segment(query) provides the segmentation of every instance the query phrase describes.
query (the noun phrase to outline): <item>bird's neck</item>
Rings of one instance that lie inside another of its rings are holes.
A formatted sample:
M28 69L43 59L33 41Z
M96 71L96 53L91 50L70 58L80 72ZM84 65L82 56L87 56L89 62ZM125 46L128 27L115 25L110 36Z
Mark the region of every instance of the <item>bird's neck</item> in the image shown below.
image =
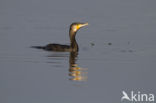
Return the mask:
M75 52L78 51L78 45L75 38L76 34L76 32L71 31L69 32L70 40L70 46L73 52L74 50Z

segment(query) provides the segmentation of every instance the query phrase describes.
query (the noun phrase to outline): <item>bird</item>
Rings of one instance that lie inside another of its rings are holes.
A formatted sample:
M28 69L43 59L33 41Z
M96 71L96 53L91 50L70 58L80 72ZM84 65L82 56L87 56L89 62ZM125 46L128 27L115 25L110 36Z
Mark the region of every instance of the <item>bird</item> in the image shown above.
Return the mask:
M128 98L128 94L124 91L122 91L123 97L122 95L121 101L123 101L125 99L129 100L130 101L131 101L129 97Z
M75 38L78 30L83 27L88 25L88 22L86 23L75 22L71 24L70 27L69 31L70 45L54 44L56 43L52 44L48 44L45 46L32 46L32 48L42 49L45 50L49 51L64 52L78 52L79 48Z

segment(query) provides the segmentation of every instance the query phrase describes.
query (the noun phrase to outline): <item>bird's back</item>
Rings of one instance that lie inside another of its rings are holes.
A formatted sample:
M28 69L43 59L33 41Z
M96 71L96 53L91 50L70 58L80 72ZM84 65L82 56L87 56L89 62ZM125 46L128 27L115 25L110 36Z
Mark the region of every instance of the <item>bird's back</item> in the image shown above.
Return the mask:
M49 44L45 46L32 46L33 48L42 49L49 51L57 51L60 52L58 51L62 52L66 52L67 50L67 52L71 51L71 49L69 45L53 44Z

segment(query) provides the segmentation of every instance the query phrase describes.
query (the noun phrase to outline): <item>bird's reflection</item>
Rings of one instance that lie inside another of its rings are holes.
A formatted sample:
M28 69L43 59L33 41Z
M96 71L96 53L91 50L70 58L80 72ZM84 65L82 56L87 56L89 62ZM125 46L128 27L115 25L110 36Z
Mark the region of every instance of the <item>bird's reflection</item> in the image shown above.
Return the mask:
M67 59L64 58L69 57L69 71L68 76L69 74L69 80L74 81L87 81L88 79L88 75L87 77L88 71L88 69L86 68L79 67L78 63L77 65L76 62L78 56L78 52L68 52L71 54L69 54L62 52L56 52L47 56L50 60L50 61L46 63L50 63L57 64L57 67L60 67L61 63L61 61L65 62L63 61ZM56 60L52 62L51 61L51 60Z
M78 55L78 52L70 52L69 61L69 73L70 79L68 80L77 81L87 81L88 77L87 75L88 73L87 68L82 68L78 66L79 65L75 63L76 59Z

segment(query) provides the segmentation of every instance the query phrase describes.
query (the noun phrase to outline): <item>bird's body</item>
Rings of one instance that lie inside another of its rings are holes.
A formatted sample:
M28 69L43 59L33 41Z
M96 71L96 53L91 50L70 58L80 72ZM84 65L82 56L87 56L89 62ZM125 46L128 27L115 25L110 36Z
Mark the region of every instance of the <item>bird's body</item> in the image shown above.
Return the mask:
M66 51L71 51L70 46L68 45L54 44L49 44L45 46L32 46L33 48L42 49L49 51L61 51L59 52L63 51L65 52Z
M72 23L69 30L70 44L71 45L67 45L55 44L49 44L45 46L32 46L33 48L42 49L49 51L53 51L64 52L77 52L78 50L78 45L75 38L77 31L82 27L88 25L88 23L81 23L75 22L77 23Z

